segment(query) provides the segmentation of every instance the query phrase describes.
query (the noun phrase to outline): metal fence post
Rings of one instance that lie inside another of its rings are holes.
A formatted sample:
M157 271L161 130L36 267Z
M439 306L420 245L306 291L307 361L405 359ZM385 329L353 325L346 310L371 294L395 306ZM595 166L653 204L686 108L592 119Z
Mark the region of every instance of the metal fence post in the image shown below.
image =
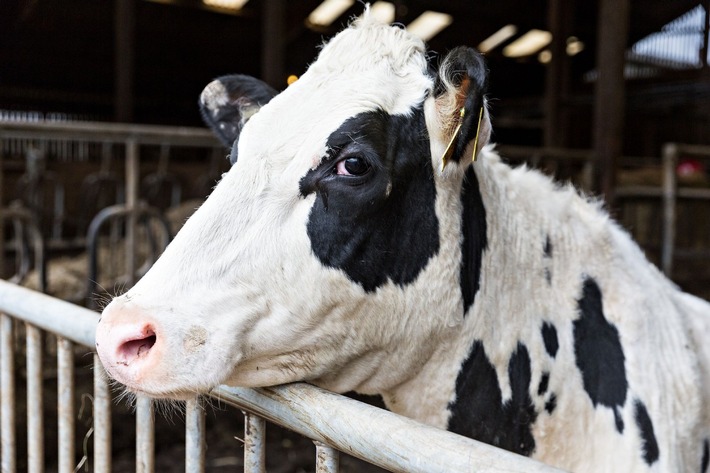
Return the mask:
M75 439L74 394L75 390L74 379L74 368L73 343L63 338L57 337L58 388L58 473L70 473L74 472Z
M673 256L675 241L676 209L676 196L677 186L675 170L677 165L678 155L678 148L676 144L672 143L667 143L663 148L663 236L661 262L662 269L666 276L670 278L672 274Z
M28 455L28 472L33 473L44 473L44 426L42 372L42 333L40 329L30 324L26 324L27 387L27 429Z
M248 412L244 412L245 420L244 451L244 473L265 473L265 437L266 423L264 419L254 414Z
M199 396L187 401L186 406L186 473L204 473L205 469L206 440L205 437L205 413L202 400Z
M14 473L16 469L16 442L15 419L15 385L14 370L13 321L10 316L0 313L0 393L1 415L0 434L2 447L1 452L0 470L4 473Z
M93 408L94 448L94 460L93 471L96 473L111 473L111 397L109 387L103 367L97 355L94 355L94 404Z
M316 473L339 473L339 451L318 441L314 441L316 448Z
M154 421L153 404L150 398L143 396L138 396L136 403L136 473L153 473L154 469Z

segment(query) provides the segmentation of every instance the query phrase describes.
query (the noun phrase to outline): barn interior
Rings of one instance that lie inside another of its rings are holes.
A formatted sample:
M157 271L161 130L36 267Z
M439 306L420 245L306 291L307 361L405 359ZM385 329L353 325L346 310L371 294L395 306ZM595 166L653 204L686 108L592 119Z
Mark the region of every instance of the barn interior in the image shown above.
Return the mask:
M97 309L105 295L128 288L151 264L188 215L203 200L228 166L226 151L202 125L196 100L206 83L223 74L240 73L258 76L280 91L305 71L321 44L363 12L363 3L355 0L61 0L1 0L0 15L0 277ZM489 102L496 144L510 164L533 166L604 200L611 214L629 231L652 261L683 289L710 300L710 0L396 0L371 2L383 21L401 25L424 37L434 58L459 45L478 47L484 54L490 71ZM272 441L292 445L289 435ZM293 466L279 471L306 471Z

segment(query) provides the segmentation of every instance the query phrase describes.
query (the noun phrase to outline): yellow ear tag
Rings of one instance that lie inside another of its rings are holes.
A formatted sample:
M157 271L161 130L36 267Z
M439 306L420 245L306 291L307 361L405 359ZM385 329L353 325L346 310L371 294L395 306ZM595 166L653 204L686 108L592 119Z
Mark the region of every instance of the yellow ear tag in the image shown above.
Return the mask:
M481 106L479 113L477 128L474 144L472 159L472 163L476 161L477 154L476 154L481 124L483 112L483 106Z
M462 125L465 114L465 108L462 107L460 110L460 119L458 124L453 133L450 141L442 157L441 162L441 171L442 173L449 160L454 150L454 143L456 142L460 129Z

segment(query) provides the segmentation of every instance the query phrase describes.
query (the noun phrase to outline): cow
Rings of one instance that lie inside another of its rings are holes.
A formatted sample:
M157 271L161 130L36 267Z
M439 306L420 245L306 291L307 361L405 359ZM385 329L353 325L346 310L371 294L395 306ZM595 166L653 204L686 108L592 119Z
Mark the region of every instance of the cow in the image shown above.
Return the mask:
M487 70L480 52L460 46L434 62L423 42L402 28L378 24L367 12L327 43L300 79L279 93L257 79L240 75L222 77L209 84L199 98L204 118L230 149L233 165L146 275L104 309L96 334L97 352L109 375L132 392L156 398L185 399L223 384L257 388L302 380L332 391L382 395L386 406L396 413L575 472L707 472L710 424L710 303L682 292L649 263L640 249L596 201L529 168L505 165L490 142L491 128L486 96Z

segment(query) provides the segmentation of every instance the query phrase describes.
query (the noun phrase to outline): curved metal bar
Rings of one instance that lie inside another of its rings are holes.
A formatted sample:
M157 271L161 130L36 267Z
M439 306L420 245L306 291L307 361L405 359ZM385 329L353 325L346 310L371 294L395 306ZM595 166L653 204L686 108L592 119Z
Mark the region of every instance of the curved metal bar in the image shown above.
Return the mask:
M39 278L39 290L46 293L47 287L45 249L44 240L33 216L28 210L21 207L14 206L0 210L0 220L12 220L17 229L20 227L27 232L28 236L32 243L35 259L34 266L38 272ZM26 255L23 247L20 251L23 253L22 260L18 266L18 272L11 280L18 283L22 282L29 271L29 259ZM20 245L25 244L21 242Z
M96 291L98 283L98 235L103 226L108 222L122 219L126 221L132 210L124 204L119 204L102 209L94 218L90 224L87 233L87 248L89 263L87 290L87 306L95 309L95 302L92 296ZM148 228L149 242L151 249L151 256L148 260L150 266L157 259L157 255L166 248L172 237L169 224L163 214L155 208L139 204L135 211L136 217ZM162 238L156 243L149 226L151 220L157 221L162 231ZM146 270L145 264L137 271L140 273Z

